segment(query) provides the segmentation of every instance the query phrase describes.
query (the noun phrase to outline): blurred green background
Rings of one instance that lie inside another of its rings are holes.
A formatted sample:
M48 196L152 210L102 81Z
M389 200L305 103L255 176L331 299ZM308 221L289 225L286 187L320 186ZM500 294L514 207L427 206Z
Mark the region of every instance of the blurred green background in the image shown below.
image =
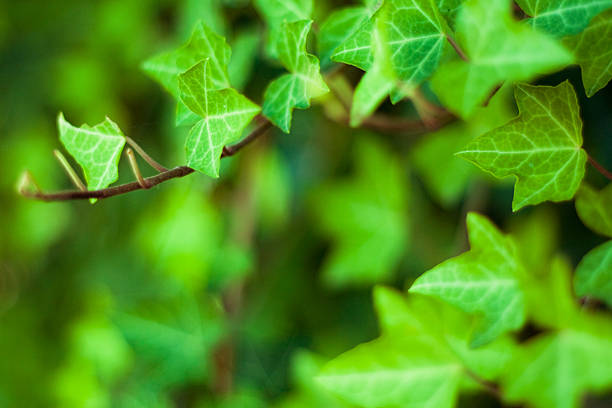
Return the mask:
M260 104L265 85L282 70L257 52L263 45L263 24L247 0L118 0L0 1L0 407L185 407L344 406L316 388L311 378L322 361L376 336L377 330L371 303L371 282L382 281L400 288L431 266L466 249L464 219L467 210L478 210L531 244L545 246L540 253L565 252L575 264L590 249L603 241L581 225L571 203L547 204L511 215L511 184L495 182L461 162L439 180L428 180L428 166L443 167L453 159L444 142L425 144L424 139L400 135L375 135L342 127L327 119L321 107L296 112L291 136L274 131L223 163L221 180L214 181L200 175L174 180L150 190L98 202L38 203L19 198L14 187L21 172L28 168L45 190L71 188L51 152L60 146L54 124L59 110L73 123L98 123L107 115L153 156L169 167L184 163L182 144L188 129L174 127L174 101L139 69L142 60L185 41L198 18L227 37L234 48L235 79L249 97ZM586 101L576 68L541 81L555 84L569 76L582 99L586 149L608 168L612 168L612 97L609 87ZM377 245L361 249L360 258L342 257L342 251L354 251L350 242L340 242L340 248L329 257L340 230L359 229L354 220L364 219L364 208L345 206L373 189L397 192L374 204L390 213L373 215L389 222ZM461 402L465 406L497 406L485 397ZM366 262L372 271L359 276L350 273ZM130 170L122 163L120 182L130 181ZM588 180L601 188L602 178L589 170ZM340 1L318 7L320 17ZM410 106L395 108L395 114L410 114ZM366 177L371 174L385 174L380 183ZM417 159L428 154L426 164ZM367 155L381 160L362 160Z

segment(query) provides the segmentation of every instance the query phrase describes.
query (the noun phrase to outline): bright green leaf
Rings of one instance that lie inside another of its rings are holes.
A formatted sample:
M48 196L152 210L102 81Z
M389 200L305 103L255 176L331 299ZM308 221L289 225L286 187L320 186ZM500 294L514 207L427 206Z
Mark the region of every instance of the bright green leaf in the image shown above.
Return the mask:
M331 392L342 397L346 400L362 407L380 408L421 407L451 408L456 400L459 382L461 378L461 366L450 353L439 349L424 338L409 337L384 336L379 339L359 346L336 358L326 365L317 378L320 383Z
M264 94L263 114L272 122L286 133L290 132L293 108L304 109L310 108L310 100L323 95L329 91L320 73L319 62L315 56L307 53L306 43L312 22L303 20L292 23L283 23L280 35L276 43L276 48L280 61L290 73L282 76L270 83Z
M575 288L577 296L591 296L603 301L612 307L612 240L597 247L585 255L576 270L574 281Z
M465 380L471 374L490 381L496 380L502 372L504 364L511 358L514 346L509 338L503 337L482 347L472 348L470 344L470 339L473 328L472 318L457 308L432 297L418 294L410 294L406 297L398 292L382 287L376 287L374 291L374 302L382 332L399 337L421 337L443 350L447 350L453 353L467 371Z
M179 48L173 51L157 55L144 62L142 67L147 74L157 81L171 94L178 100L176 123L180 125L194 124L198 118L181 103L178 76L183 73L204 59L208 59L210 67L210 81L212 90L228 88L230 85L227 67L230 62L231 50L224 38L218 35L200 21L195 27L189 41Z
M440 14L434 0L388 0L378 12L377 28L383 32L379 39L385 42L384 46L388 47L389 59L393 70L396 74L398 79L410 87L418 85L430 76L437 67L444 48L447 42L446 35L450 31L447 24ZM382 46L373 42L373 47Z
M603 391L612 384L612 337L598 329L584 330L568 329L540 336L530 341L517 353L508 366L503 381L503 398L513 403L526 402L536 408L579 408L582 395L587 391Z
M278 57L276 46L277 39L282 35L284 23L290 23L302 20L311 20L313 9L313 0L255 0L254 5L263 17L269 29L266 49L269 55L273 57Z
M517 255L515 246L511 239L501 234L489 220L474 213L469 213L467 221L471 250L457 257L448 260L428 271L418 278L410 289L410 293L419 293L434 296L458 307L468 313L475 314L480 318L472 339L472 346L482 345L493 340L503 333L520 328L524 322L526 312L524 295L520 286L520 279L524 272Z
M468 0L463 5L457 18L457 41L470 61L457 60L449 61L441 66L432 79L433 89L442 101L448 108L464 117L470 116L479 105L483 104L496 86L505 81L513 82L529 80L535 76L559 69L572 62L572 56L566 49L544 34L514 20L511 15L509 0Z
M78 128L73 126L65 120L63 114L59 113L58 120L59 138L66 149L76 160L83 169L89 191L106 188L118 179L118 164L126 139L116 123L107 118L102 122L92 127L85 124Z
M356 173L353 179L324 185L314 192L314 212L322 230L333 239L335 244L332 252L325 260L323 275L324 281L333 286L354 286L374 283L386 280L391 276L404 251L408 236L406 209L406 188L402 169L396 157L387 149L372 141L361 140L355 150L355 161Z
M599 192L596 191L586 184L582 184L577 194L575 203L577 214L584 224L592 230L605 236L612 237L612 184L610 184Z
M227 71L227 67L230 61L231 51L224 38L215 33L200 21L196 26L188 42L181 47L173 51L155 56L143 63L143 69L153 78L162 84L166 90L172 94L178 100L180 95L178 76L202 60L208 59L210 67L210 79L213 89L222 89L230 86L229 77Z
M457 154L497 177L501 178L513 176L517 179L512 206L514 212L527 205L533 205L546 201L560 201L572 199L577 190L585 173L586 154L582 148L582 126L577 98L572 86L567 81L555 87L520 85L516 86L515 93L520 115L507 124L475 139Z
M336 54L338 48L343 44L365 24L369 21L371 14L369 10L365 7L349 7L332 12L321 26L318 38L318 49L322 68L326 68L332 64L332 55ZM340 51L346 49L347 45L343 45ZM337 61L349 63L340 59L334 59ZM367 45L369 49L369 38L366 37L368 41Z
M396 77L389 63L389 49L380 38L384 34L381 30L375 29L372 34L374 43L379 43L380 46L374 48L374 52L375 56L373 64L370 68L364 75L357 86L354 93L350 114L350 126L357 127L369 116L373 113L380 104L396 86Z
M573 50L576 58L576 62L580 65L582 72L582 78L586 93L590 97L606 86L612 77L612 47L609 46L612 42L612 11L607 11L594 18L589 26L580 34L576 36L568 38L565 42L569 48Z
M244 129L260 110L258 106L233 89L214 90L211 75L211 67L209 60L205 60L179 76L182 101L188 108L202 119L193 126L186 141L187 165L212 177L219 177L220 158L224 146L239 140Z
M576 34L583 30L589 23L591 19L601 12L612 7L612 0L517 0L517 4L521 7L526 14L531 17L528 21L534 27L558 37L569 35Z

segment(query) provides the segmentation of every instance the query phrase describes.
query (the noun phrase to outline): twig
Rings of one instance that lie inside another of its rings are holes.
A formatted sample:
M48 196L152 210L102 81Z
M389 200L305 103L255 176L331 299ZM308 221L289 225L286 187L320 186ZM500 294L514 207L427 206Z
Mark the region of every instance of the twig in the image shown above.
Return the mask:
M605 177L612 181L612 173L605 168L599 163L589 155L587 153L588 160L591 165Z
M126 153L130 166L135 177L140 186L144 189L148 189L149 187L143 177L141 173L134 153L131 148L127 148Z
M44 201L55 201L78 200L94 198L101 199L123 194L142 189L142 186L137 182L129 183L100 190L84 191L66 191L49 193L37 192L19 191L22 195L28 198ZM186 166L180 166L157 175L144 179L148 186L152 187L171 179L185 176L196 171Z
M87 189L85 185L80 178L76 172L65 157L59 150L55 149L53 152L56 158L68 176L75 186L81 191L86 191Z
M272 123L268 120L262 117L258 117L260 124L246 137L236 144L229 146L225 146L222 153L221 158L226 157L232 156L241 149L263 134L272 127Z
M44 201L55 201L80 200L94 198L102 199L143 189L143 185L150 188L162 183L171 179L183 177L196 171L188 166L181 166L161 172L154 176L142 179L142 185L138 181L111 187L99 190L85 191L66 191L47 193L39 191L27 191L23 188L18 192L28 198ZM260 136L272 126L267 119L261 118L259 120L260 124L247 136L240 142L235 145L224 148L221 158L231 156Z
M147 154L134 140L126 136L126 140L129 145L152 167L161 173L169 170L163 166L156 161Z
M452 36L448 35L446 35L447 40L450 44L455 50L461 59L462 59L467 62L469 59Z

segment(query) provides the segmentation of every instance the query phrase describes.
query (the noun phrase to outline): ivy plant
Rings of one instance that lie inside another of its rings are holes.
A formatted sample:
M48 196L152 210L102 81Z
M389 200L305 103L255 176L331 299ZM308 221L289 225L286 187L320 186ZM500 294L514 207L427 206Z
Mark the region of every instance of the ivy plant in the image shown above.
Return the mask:
M321 273L320 285L330 291L371 290L381 336L366 342L318 349L316 341L296 359L296 383L288 400L272 403L288 407L311 406L383 408L456 407L475 394L485 394L504 405L523 404L536 408L589 406L585 398L603 399L612 392L612 178L602 138L589 140L585 129L597 121L581 114L581 102L597 98L612 78L612 0L365 0L352 3L316 0L254 0L252 9L239 1L205 2L212 10L193 23L188 41L143 60L140 70L169 93L177 137L184 148L182 164L167 169L129 136L133 124L119 125L107 117L96 125L73 126L61 112L56 120L60 143L81 169L85 182L59 149L54 153L76 189L56 192L43 191L30 171L20 179L19 192L29 199L46 201L97 200L151 188L185 176L215 179L203 196L217 197L236 192L236 203L216 212L198 196L152 210L138 230L139 245L153 255L157 247L149 234L191 241L185 245L168 245L163 268L171 269L186 258L193 264L174 274L177 289L167 296L178 303L153 319L153 306L113 314L109 320L93 313L78 324L96 326L113 344L118 361L130 349L140 356L138 369L150 370L158 388L169 393L179 384L198 394L191 382L205 381L210 367L227 380L208 356L223 339L251 332L262 344L278 330L273 317L249 327L250 309L241 328L220 322L220 315L235 319L256 245L244 243L284 227L301 210L309 221L286 230L287 241L307 230L291 247L281 237L274 244L285 249L294 269L313 268ZM503 232L540 209L553 212L571 200L588 239L570 251L578 262L520 233ZM91 376L90 381L109 381L128 369L95 353L66 363L62 376L76 378L81 358L94 360L104 373ZM308 145L323 122L351 135L348 142L334 139L334 131L327 132L324 152ZM488 212L468 197L482 185L496 193L498 208ZM227 162L223 158L268 148L259 159ZM135 181L116 185L123 156ZM223 229L221 219L230 225L235 241L211 242ZM438 233L445 216L459 218L457 231ZM231 395L222 406L247 406L248 394ZM223 299L192 300L215 284ZM316 263L292 254L295 247L313 252ZM310 299L294 308L325 307L325 300ZM171 218L190 233L182 236L163 222ZM202 211L192 219L176 215L184 207ZM289 292L312 284L302 280L294 286L274 289ZM138 161L145 161L155 173L145 178ZM435 258L426 254L445 245L452 249ZM259 140L266 132L275 134L265 145ZM299 179L305 168L313 171L311 179ZM271 225L257 236L260 221ZM154 202L160 190L145 193ZM194 278L200 268L211 275ZM70 391L58 381L61 396ZM507 181L515 183L512 200ZM257 307L270 307L267 298ZM278 316L289 312L279 305ZM244 208L252 212L245 222Z

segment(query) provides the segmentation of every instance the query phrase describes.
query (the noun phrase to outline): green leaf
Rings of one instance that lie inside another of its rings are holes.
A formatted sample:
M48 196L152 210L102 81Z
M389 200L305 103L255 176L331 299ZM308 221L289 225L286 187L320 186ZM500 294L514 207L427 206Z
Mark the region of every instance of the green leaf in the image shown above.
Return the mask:
M430 1L408 0L392 0L385 3L375 16L375 20L371 27L369 55L359 64L368 70L357 87L351 112L351 126L357 126L378 107L389 93L394 103L400 100L431 75L437 66L446 42L446 33L449 29L445 21L439 13L435 4ZM352 50L349 55L356 52L361 56L361 51ZM345 44L342 52L348 52ZM370 53L374 60L369 61Z
M140 360L147 363L147 374L151 377L148 381L163 388L184 382L206 378L210 369L208 356L214 346L220 339L223 331L220 319L218 306L209 298L201 304L189 294L182 293L161 303L159 297L154 301L142 303L135 309L128 312L118 311L113 315L113 320Z
M577 98L572 86L567 81L555 87L516 85L515 94L520 114L517 118L505 125L477 138L457 154L497 177L501 178L513 176L517 179L512 207L516 211L527 205L533 205L546 201L560 201L572 199L584 176L587 154L582 148L582 126Z
M211 75L211 66L208 60L204 60L183 74L179 75L179 81L182 101L188 108L202 119L193 126L186 141L187 165L212 177L219 177L220 158L224 146L239 140L244 129L260 110L258 106L233 89L214 90Z
M323 185L313 193L313 210L322 230L333 239L335 244L332 253L326 258L323 270L323 277L326 283L335 287L367 285L386 280L391 276L404 251L408 236L406 209L406 187L402 169L396 157L387 149L375 142L363 139L359 141L355 149L355 163L356 173L353 179Z
M612 42L612 11L607 11L594 18L591 23L581 34L566 39L565 44L575 53L576 61L580 66L582 71L582 78L586 93L589 98L607 85L612 77L612 64L609 63L612 59L612 48L609 46Z
M612 363L612 339L609 326L604 330L591 324L589 329L567 329L536 337L528 342L515 356L507 367L503 382L503 398L512 403L525 402L536 408L575 408L579 406L581 398L586 391L603 391L612 385L612 371L609 367ZM597 321L601 325L610 326L608 321Z
M375 341L358 346L328 363L321 371L317 379L330 392L363 407L453 407L461 384L473 383L469 386L480 388L473 381L472 376L493 380L502 374L504 365L508 362L514 347L510 340L504 339L478 349L470 349L468 341L471 329L470 319L460 311L438 300L420 295L411 294L407 298L392 290L379 287L374 290L374 299L382 330L382 336Z
M216 90L230 87L229 77L227 67L230 61L231 51L224 38L216 34L201 21L196 25L188 42L176 50L155 56L144 62L142 68L148 75L157 81L172 95L178 100L176 123L180 125L193 124L198 120L190 110L183 105L180 100L179 75L183 73L204 59L208 59L210 67L210 89Z
M572 62L572 56L566 49L544 34L514 20L511 15L509 0L468 0L463 5L457 18L457 41L470 61L452 60L442 65L432 79L432 87L445 106L464 117L470 116L479 105L483 104L496 86L505 81L513 82L529 80L538 75L548 73L561 68Z
M515 245L510 238L504 236L484 217L471 212L467 218L467 224L471 250L457 257L448 260L428 271L417 279L409 291L433 296L458 307L466 312L480 317L471 342L474 347L488 343L504 333L521 327L525 319L526 312L524 295L520 286L520 279L524 273L516 252Z
M389 63L389 48L380 39L383 34L383 32L377 28L372 33L374 44L380 44L380 46L374 48L374 63L361 79L355 90L351 107L350 116L350 125L357 128L367 117L371 115L382 102L396 86L396 76Z
M395 336L423 337L440 349L451 351L469 373L465 379L471 374L490 381L497 379L502 374L505 363L511 358L515 344L507 337L501 337L483 347L472 348L469 341L473 330L472 318L449 304L429 296L417 294L409 294L407 298L403 295L393 290L382 287L376 287L374 291L374 302L382 332Z
M609 241L588 252L577 267L574 282L576 293L579 296L590 296L603 301L607 304L612 307L612 241Z
M610 184L599 192L595 191L588 185L583 183L578 191L575 202L576 210L579 217L585 225L594 231L605 236L612 237L612 184Z
M398 79L410 87L417 86L431 75L437 67L444 48L447 42L446 35L450 30L446 22L440 14L433 0L388 0L378 12L377 28L382 31L380 38L385 42L384 46L388 47L389 59L393 70L396 74ZM373 47L382 46L374 42Z
M307 53L306 48L307 37L313 21L303 21L291 23L284 23L276 43L276 48L280 61L290 73L282 76L271 82L264 93L263 113L267 118L286 133L290 132L293 108L304 109L309 108L311 99L322 96L329 91L320 73L319 62L315 56Z
M269 55L273 57L278 57L278 52L276 46L277 39L284 34L283 24L295 22L302 20L310 20L313 12L313 0L254 0L255 6L266 22L269 29L266 49Z
M92 127L85 124L78 128L73 126L65 120L63 114L59 113L58 120L59 138L66 149L76 160L83 169L88 189L95 190L106 188L118 179L118 164L120 156L126 141L125 137L117 125L107 117L104 121Z
M321 26L318 38L318 49L322 68L326 68L332 65L332 56L338 52L347 49L346 41L361 28L360 27L368 22L371 16L371 12L365 7L349 7L332 12ZM336 59L336 61L347 63L341 59ZM369 37L367 44L369 49ZM337 47L341 47L340 51Z
M578 305L573 293L571 279L572 268L568 261L562 257L558 256L552 259L545 259L546 265L540 269L531 269L530 273L526 275L523 286L527 300L529 318L533 324L541 328L552 329L564 329L572 326L582 319Z
M454 23L457 15L461 7L465 0L438 0L436 1L439 10L441 14L445 17L451 28L454 28Z
M454 405L461 376L461 366L449 352L444 352L423 338L409 337L384 336L374 341L361 345L338 357L326 365L317 378L322 385L331 392L358 406L377 408L423 407L450 408Z
M307 20L311 17L313 9L313 0L255 0L255 5L257 9L263 16L270 27L279 27L285 22L293 22L301 20Z
M365 71L369 69L373 63L372 40L372 33L375 25L373 19L370 18L351 28L347 27L351 33L341 44L336 47L331 57L332 61L339 62L357 67Z
M188 42L176 50L155 56L143 63L143 68L146 73L163 85L165 89L169 92L178 100L180 95L178 76L204 59L209 59L210 71L210 80L213 89L222 89L230 86L229 77L227 71L227 67L230 61L231 51L224 38L215 33L201 21L196 25Z
M576 34L582 31L596 15L612 6L612 0L517 0L517 4L522 8L525 13L531 17L528 21L534 27L558 37L569 35Z

